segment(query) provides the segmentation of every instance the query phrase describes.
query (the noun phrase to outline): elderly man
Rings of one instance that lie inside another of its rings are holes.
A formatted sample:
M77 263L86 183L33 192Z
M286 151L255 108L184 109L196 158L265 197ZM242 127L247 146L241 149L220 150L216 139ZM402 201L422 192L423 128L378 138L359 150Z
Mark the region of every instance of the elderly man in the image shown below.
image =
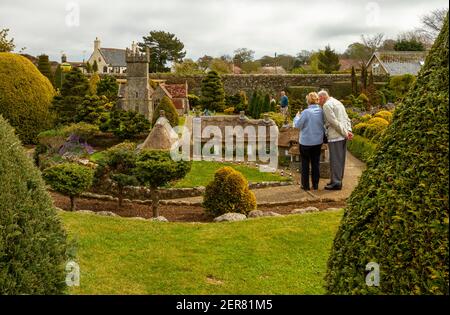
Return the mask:
M319 97L319 103L323 108L325 121L325 125L327 132L328 145L330 157L331 181L325 188L327 190L342 190L342 181L344 173L346 153L346 141L352 139L353 137L351 126L351 122L342 103L333 97L330 97L326 91L323 90L318 93Z
M289 102L288 98L285 92L286 91L281 91L280 106L281 113L286 117L287 117L288 112L288 108Z

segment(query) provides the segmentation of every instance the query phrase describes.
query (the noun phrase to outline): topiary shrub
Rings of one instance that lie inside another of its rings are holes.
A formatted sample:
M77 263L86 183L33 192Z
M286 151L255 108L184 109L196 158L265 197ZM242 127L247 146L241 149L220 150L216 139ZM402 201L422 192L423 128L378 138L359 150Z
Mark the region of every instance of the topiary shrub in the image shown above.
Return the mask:
M51 83L28 59L17 54L9 53L0 53L0 114L16 129L16 133L24 144L36 143L38 132L51 128L52 124L52 117L49 110L55 92Z
M389 88L393 93L397 99L398 100L402 100L413 85L414 84L416 79L414 75L408 74L403 74L405 75L392 76L389 81Z
M126 186L138 186L138 181L134 173L134 170L136 166L137 153L136 152L136 144L129 142L123 142L104 151L101 158L99 159L95 174L95 180L99 181L108 176L117 186L118 207L122 207L123 197L123 191Z
M216 217L226 213L233 212L241 213L246 215L252 210L256 209L256 199L254 194L248 187L248 181L241 173L230 167L223 167L216 171L213 181L208 184L205 191L203 204L206 214Z
M327 293L335 294L449 294L449 120L449 59L448 14L442 30L429 53L413 87L402 102L396 108L392 121L349 199L328 260L328 268L325 279ZM376 262L380 268L380 279L379 286L367 286L366 281L366 267L369 262Z
M379 112L378 111L375 115L374 113L374 117L378 117L384 119L389 122L391 122L392 118L392 113L388 111L384 110Z
M362 93L356 98L356 102L354 105L360 108L365 110L369 110L370 108L370 101L367 95L363 93Z
M64 265L67 259L66 252L66 235L56 213L39 172L27 156L18 138L14 133L13 128L0 116L0 213L0 294L16 295L27 294L62 294L65 290L65 276Z
M46 168L43 172L43 176L45 180L51 187L54 190L70 197L71 204L70 208L71 212L75 210L75 198L91 187L93 181L94 171L87 167L74 163L62 163Z
M159 213L158 209L159 203L159 193L158 188L167 184L171 181L184 178L191 168L191 162L182 160L178 161L174 161L171 157L169 151L151 150L144 150L139 153L137 159L135 173L140 183L149 187L152 201L152 207L153 217L158 217Z
M169 121L172 127L177 126L178 126L179 122L179 116L177 111L173 103L169 97L165 96L161 99L161 102L156 106L152 119L152 125L154 125L159 117L160 117L160 110L164 110L164 114L165 116Z

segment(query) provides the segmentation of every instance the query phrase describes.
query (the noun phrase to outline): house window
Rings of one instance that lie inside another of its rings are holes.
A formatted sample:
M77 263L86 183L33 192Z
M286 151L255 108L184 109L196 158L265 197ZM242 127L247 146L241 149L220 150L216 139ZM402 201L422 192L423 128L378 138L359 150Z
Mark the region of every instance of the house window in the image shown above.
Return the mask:
M101 57L100 58L99 56L98 61L101 62Z
M108 70L107 66L104 66L103 68L103 72L106 73L108 72Z
M135 92L135 97L138 98L138 92Z

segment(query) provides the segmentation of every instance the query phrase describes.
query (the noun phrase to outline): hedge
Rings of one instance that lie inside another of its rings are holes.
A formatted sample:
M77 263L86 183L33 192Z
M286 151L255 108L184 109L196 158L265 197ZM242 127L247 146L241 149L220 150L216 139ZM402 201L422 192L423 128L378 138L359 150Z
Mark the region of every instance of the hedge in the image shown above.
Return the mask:
M441 32L430 51L413 87L409 91L403 101L396 107L391 124L387 129L361 177L357 186L350 196L328 260L328 268L325 279L327 293L333 294L449 294L449 120L449 63L448 14ZM379 286L368 286L365 281L368 274L366 268L371 261L379 264Z
M12 128L0 115L0 181L1 185L0 194L0 295L6 294L11 295L60 294L65 292L65 273L64 269L67 258L66 251L66 235L58 218L50 197L45 189L45 185L38 170L27 156Z
M52 123L52 118L49 109L55 92L51 83L28 59L17 54L9 53L0 53L0 114L16 129L16 133L23 142L27 144L36 142L38 133L51 127Z

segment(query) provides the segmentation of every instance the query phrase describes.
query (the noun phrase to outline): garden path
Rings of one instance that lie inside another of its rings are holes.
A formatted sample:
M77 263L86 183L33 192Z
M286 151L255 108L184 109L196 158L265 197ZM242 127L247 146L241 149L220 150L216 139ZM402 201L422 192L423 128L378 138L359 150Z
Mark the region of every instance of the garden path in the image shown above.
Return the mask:
M271 202L283 203L299 201L313 201L323 199L327 199L330 201L340 201L348 198L353 190L356 186L359 178L365 168L365 163L354 157L351 153L347 151L346 164L343 185L343 189L339 191L331 191L323 190L329 179L321 179L319 185L319 190L306 192L300 189L299 183L299 177L297 173L294 177L297 184L286 186L275 187L254 189L252 190L255 194L258 204L270 203ZM201 202L203 197L199 197L183 198L179 200L193 202Z

